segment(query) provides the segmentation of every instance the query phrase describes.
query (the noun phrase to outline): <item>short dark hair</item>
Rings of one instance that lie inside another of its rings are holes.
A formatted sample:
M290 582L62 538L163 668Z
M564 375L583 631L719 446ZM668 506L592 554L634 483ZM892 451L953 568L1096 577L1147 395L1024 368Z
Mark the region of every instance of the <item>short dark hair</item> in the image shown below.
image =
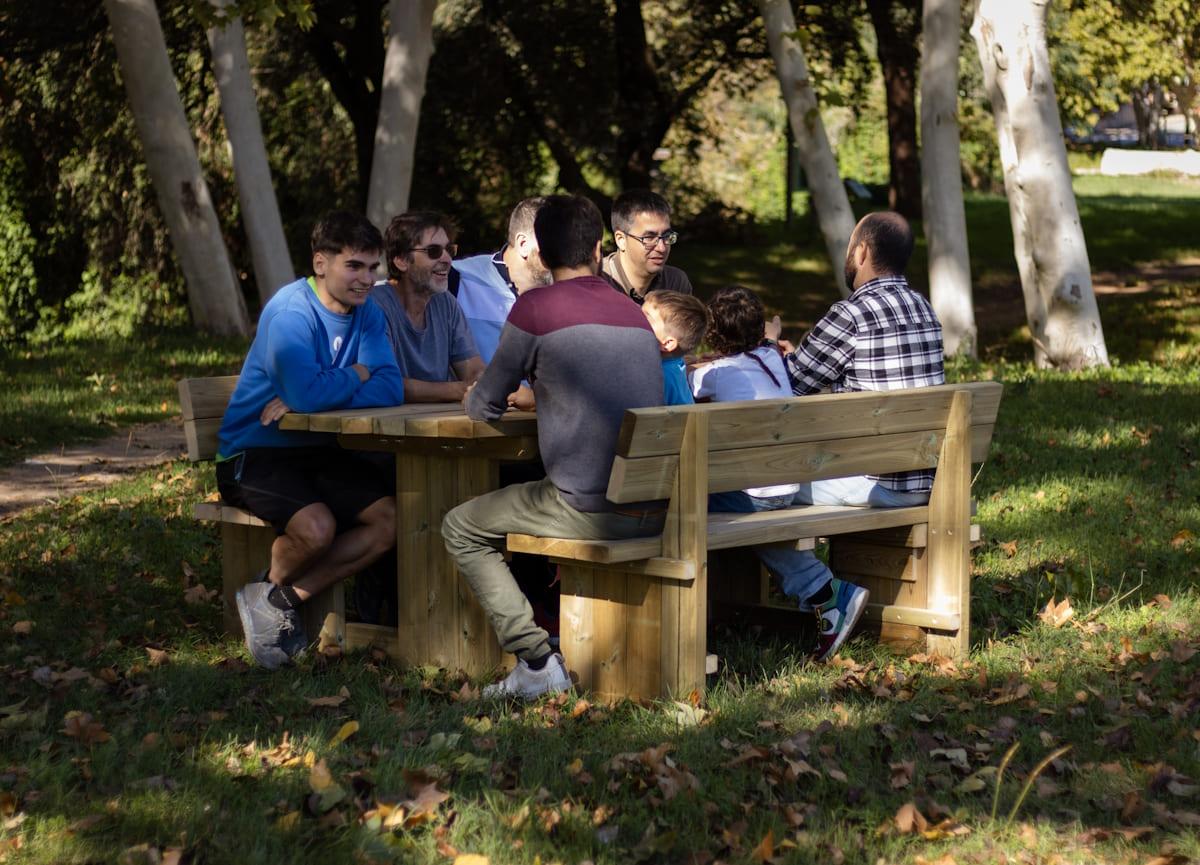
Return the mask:
M543 196L525 198L515 206L510 215L507 233L507 241L509 245L515 245L518 234L532 234L534 229L534 222L538 210L546 200Z
M671 208L665 198L649 189L631 189L623 192L615 199L612 206L611 221L613 231L630 232L637 215L644 213L651 213L663 216L669 220L671 216Z
M754 292L742 285L729 285L718 289L709 302L711 321L707 335L707 341L710 348L721 355L731 355L749 351L760 345L764 337L765 313L762 302Z
M314 255L319 252L336 255L347 249L351 250L371 252L381 252L384 246L382 237L378 229L363 215L352 211L334 210L323 214L314 227L311 236L311 248Z
M410 211L393 217L388 226L384 235L388 274L391 279L399 279L403 276L394 264L394 258L410 254L414 248L420 245L422 236L430 229L442 228L446 233L450 242L454 242L457 231L456 227L449 217L441 213L433 211Z
M899 214L891 211L883 211L869 214L862 219L856 229L855 236L857 242L866 243L874 270L881 275L903 275L914 249L914 237L907 220Z
M649 292L646 296L643 306L652 306L658 310L663 322L678 342L678 349L684 352L692 351L703 339L710 322L709 311L702 301L692 295L672 290L659 289Z
M543 261L549 269L577 267L591 264L596 247L603 237L603 220L599 209L591 200L579 195L552 195L547 197L537 211L534 223L534 229Z

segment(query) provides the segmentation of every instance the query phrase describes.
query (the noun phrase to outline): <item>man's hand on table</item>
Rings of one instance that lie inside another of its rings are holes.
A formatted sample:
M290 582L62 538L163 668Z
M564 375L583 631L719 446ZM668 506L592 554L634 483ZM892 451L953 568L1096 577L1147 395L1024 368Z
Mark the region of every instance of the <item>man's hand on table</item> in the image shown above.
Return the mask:
M276 397L267 403L260 416L260 421L263 426L267 426L283 417L290 409L280 398Z
M461 397L461 401L464 408L466 408L469 397L477 382L472 382L468 385L466 385Z
M534 393L530 387L523 385L507 397L507 403L509 407L519 410L526 411L533 411L537 408Z

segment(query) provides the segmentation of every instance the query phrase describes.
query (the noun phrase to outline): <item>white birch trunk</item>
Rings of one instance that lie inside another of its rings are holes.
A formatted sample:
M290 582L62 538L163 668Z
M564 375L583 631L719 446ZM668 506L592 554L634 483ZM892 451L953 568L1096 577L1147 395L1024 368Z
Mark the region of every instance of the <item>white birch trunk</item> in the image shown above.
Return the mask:
M391 0L389 7L390 32L384 66L383 79L368 195L368 217L381 229L385 228L391 217L407 210L414 162L415 146L428 66L433 49L432 19L437 0Z
M855 221L821 118L815 92L810 80L802 47L792 35L797 29L788 0L759 0L782 93L819 224L839 289L843 297L849 296L844 276L845 255Z
M243 26L240 18L235 17L224 25L211 28L208 33L224 122L230 142L242 216L251 252L260 301L264 305L277 290L295 278L270 172L248 60ZM222 9L229 0L212 0L215 6Z
M104 0L124 82L158 201L187 284L192 319L199 328L221 334L248 335L249 323L244 301L228 255L179 96L154 0Z
M957 100L960 27L960 0L924 0L922 26L924 42L920 74L921 134L921 161L923 225L928 251L930 299L942 326L946 356L962 354L975 358L977 345L961 174Z
M979 48L985 85L995 118L1014 239L1014 246L1037 364L1042 367L1078 368L1109 364L1108 356L1092 282L1087 251L1072 187L1045 39L1046 0L979 0L971 32Z

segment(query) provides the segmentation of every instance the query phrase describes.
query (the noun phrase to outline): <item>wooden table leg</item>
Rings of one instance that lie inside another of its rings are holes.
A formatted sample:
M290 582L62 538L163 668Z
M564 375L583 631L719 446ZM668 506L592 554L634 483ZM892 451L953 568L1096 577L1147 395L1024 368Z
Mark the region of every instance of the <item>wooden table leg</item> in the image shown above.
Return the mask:
M498 667L503 657L489 621L446 551L441 532L442 518L455 505L498 488L498 463L493 459L475 456L410 453L396 452L397 504L398 657L408 664L429 664L476 674Z

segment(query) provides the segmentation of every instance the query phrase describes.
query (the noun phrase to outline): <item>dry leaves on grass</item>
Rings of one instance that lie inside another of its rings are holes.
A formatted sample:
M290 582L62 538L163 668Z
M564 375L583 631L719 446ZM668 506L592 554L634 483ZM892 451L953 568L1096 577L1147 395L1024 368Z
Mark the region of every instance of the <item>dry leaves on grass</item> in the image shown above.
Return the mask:
M75 739L81 743L88 746L109 741L111 737L101 722L94 720L90 713L75 711L70 711L64 717L64 725L62 732L69 737Z
M607 763L607 769L610 773L619 774L623 773L632 778L641 790L654 785L667 801L684 791L698 792L701 788L699 780L686 767L679 765L667 755L673 747L669 742L640 752L627 752L616 755Z
M1056 603L1053 596L1043 610L1038 613L1038 618L1044 623L1055 628L1063 627L1074 615L1074 610L1068 598L1064 598L1061 602Z
M207 589L203 582L189 588L184 591L184 599L186 603L196 605L201 605L209 603L217 594L218 591Z

